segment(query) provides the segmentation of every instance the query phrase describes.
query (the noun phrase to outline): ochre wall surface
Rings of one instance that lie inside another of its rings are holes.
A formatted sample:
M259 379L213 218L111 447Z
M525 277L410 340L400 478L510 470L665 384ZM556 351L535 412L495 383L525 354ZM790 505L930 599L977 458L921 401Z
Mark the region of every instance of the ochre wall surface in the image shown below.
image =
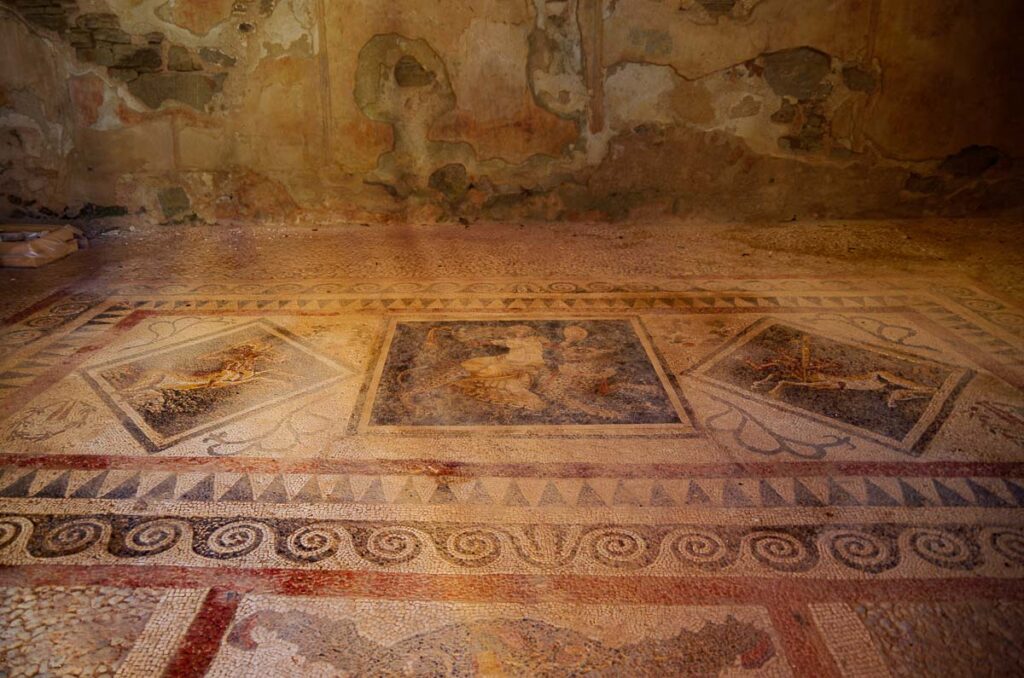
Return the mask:
M156 222L294 219L306 215L367 221L397 219L588 219L660 214L728 219L765 219L992 214L1021 209L1024 191L1024 138L1019 130L1024 104L1019 27L1024 24L1024 3L1016 0L0 0L0 215L84 217L129 213Z

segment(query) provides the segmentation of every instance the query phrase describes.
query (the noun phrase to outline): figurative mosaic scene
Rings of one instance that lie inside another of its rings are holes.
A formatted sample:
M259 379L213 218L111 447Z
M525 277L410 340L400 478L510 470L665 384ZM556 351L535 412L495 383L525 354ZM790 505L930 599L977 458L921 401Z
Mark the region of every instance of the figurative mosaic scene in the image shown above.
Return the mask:
M630 320L553 320L489 321L397 323L369 421L372 425L413 426L521 426L538 432L541 426L615 424L680 424L680 416L669 396L672 387L663 382Z
M0 0L0 678L672 678L977 678L1024 676L1024 43L1024 0Z
M306 280L291 273L282 281L256 260L253 279L108 280L58 289L10 316L3 332L2 471L0 478L0 662L10 674L71 675L975 675L982 664L1009 676L1020 665L1024 624L1024 488L1021 312L966 280L953 285L924 278L600 279L490 283L468 277L440 281ZM301 271L311 262L303 255L283 264Z

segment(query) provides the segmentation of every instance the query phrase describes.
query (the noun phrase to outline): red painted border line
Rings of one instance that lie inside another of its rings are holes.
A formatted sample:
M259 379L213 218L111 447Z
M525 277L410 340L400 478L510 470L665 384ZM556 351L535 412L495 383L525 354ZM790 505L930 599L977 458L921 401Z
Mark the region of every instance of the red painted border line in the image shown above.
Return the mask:
M222 640L235 614L240 598L236 592L215 588L210 590L177 650L165 669L163 676L167 678L198 678L204 676L220 648Z
M838 678L842 675L829 650L822 641L806 605L790 606L775 605L767 607L773 627L779 636L786 658L797 676L812 676L816 678L830 676Z
M402 474L450 477L663 478L762 478L862 476L955 478L960 477L1024 478L1024 462L831 462L825 461L698 464L631 464L574 462L560 463L485 463L422 459L397 460L305 459L178 457L99 455L25 455L0 452L0 466L32 468L87 470L141 470L173 472L215 472L318 475L345 474L365 475Z
M23 309L3 319L0 324L5 326L15 324L27 318L46 307L69 295L69 290L65 288L56 291L46 297Z
M889 600L928 601L975 599L1024 600L1024 579L971 578L830 580L798 577L685 577L489 574L469 575L404 573L346 570L309 570L274 568L222 568L171 566L33 564L0 567L0 586L30 587L59 585L106 586L132 588L218 588L244 594L268 594L288 596L355 597L391 600L419 600L536 603L545 602L714 605L741 604L772 606L783 602L793 606L819 602L885 601Z

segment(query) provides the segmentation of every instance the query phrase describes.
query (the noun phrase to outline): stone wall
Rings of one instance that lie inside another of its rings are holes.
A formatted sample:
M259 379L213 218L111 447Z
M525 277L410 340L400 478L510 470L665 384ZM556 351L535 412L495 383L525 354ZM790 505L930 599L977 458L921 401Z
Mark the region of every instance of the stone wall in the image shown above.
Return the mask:
M157 222L276 220L304 217L363 220L594 219L668 214L729 219L768 219L989 214L1018 210L1024 201L1024 139L1018 130L1024 99L1016 26L1024 25L1024 2L1010 0L0 0L0 213L17 217L80 217L132 214Z

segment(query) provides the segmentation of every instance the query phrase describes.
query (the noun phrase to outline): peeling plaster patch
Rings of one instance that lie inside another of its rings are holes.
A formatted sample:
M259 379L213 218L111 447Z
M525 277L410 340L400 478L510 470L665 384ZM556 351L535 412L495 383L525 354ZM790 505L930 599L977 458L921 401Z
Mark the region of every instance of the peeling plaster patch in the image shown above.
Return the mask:
M93 73L68 79L69 92L74 109L77 123L85 127L93 127L100 120L100 110L104 103L106 91L106 83Z
M270 12L260 24L261 35L263 42L262 56L273 58L287 52L296 56L308 56L313 54L313 45L315 40L313 16L307 0L294 0L286 5L275 5L267 8Z
M0 159L5 159L22 154L37 158L42 157L45 146L45 140L48 135L41 124L36 120L26 115L13 111L5 111L0 117L0 129L3 133L3 142L4 152L0 152Z
M609 125L615 129L622 129L644 121L666 123L673 122L675 116L667 105L658 105L666 101L676 87L678 78L670 67L650 64L626 63L611 69L605 85L605 103Z
M437 53L425 40L408 38L395 34L375 35L360 50L357 69L354 97L362 112L370 119L391 124L394 132L394 149L379 156L376 174L367 180L388 187L389 191L402 195L424 186L425 176L441 165L462 161L475 161L474 153L468 145L429 140L429 130L439 117L455 108L456 100L445 65Z
M711 94L703 80L692 82L678 76L671 67L652 64L624 63L611 68L606 85L606 109L611 127L616 130L622 130L636 124L649 123L686 123L704 127L714 124L716 117Z
M521 163L537 153L552 156L562 156L579 135L579 125L540 107L530 90L527 74L531 25L473 19L447 54L450 78L457 100L455 111L441 118L431 131L431 138L464 141L472 144L480 158L502 158L510 163Z
M575 119L582 117L586 109L589 98L583 75L582 37L577 17L577 7L579 0L546 3L542 0L534 0L537 22L537 26L529 37L529 56L527 68L531 90L538 105L562 117Z
M170 23L185 29L198 36L205 36L215 27L225 21L231 16L234 0L168 0L168 2L157 8L157 16Z
M424 39L409 39L396 34L375 35L360 51L354 96L361 110L371 119L392 123L400 123L421 118L432 119L454 107L455 97L443 62L436 52ZM397 78L411 70L431 74L429 78L418 77L407 80Z
M671 56L673 48L673 42L671 34L664 30L643 28L632 28L629 33L630 42L641 49L648 57L655 59L661 59Z

